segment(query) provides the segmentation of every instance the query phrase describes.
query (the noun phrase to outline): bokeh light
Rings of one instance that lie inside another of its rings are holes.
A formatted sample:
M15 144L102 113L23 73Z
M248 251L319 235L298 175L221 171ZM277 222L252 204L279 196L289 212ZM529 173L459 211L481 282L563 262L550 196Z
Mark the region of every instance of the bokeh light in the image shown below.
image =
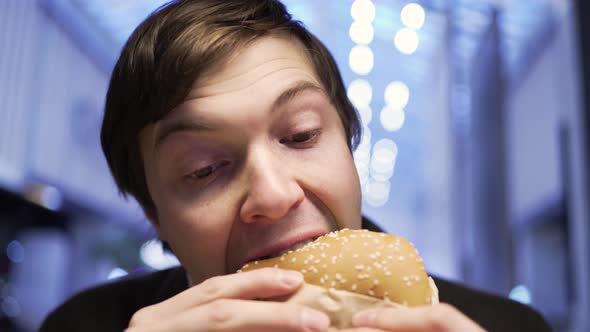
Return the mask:
M375 7L372 1L368 0L355 0L351 7L351 15L354 20L359 22L363 22L370 23L374 20L375 16Z
M6 252L8 258L14 263L21 263L24 259L25 253L24 249L22 245L19 241L15 240L13 240L7 245Z
M390 187L390 181L378 181L373 179L369 179L365 186L365 190L364 195L365 201L370 205L374 207L379 207L385 205L389 199Z
M404 124L405 120L405 113L403 109L397 109L386 106L381 110L380 116L380 121L384 129L388 131L396 131L402 128Z
M509 298L516 301L526 304L530 304L531 302L531 296L530 292L526 286L522 285L517 285L517 286L513 288L509 294Z
M127 275L128 275L127 271L119 267L116 267L110 271L107 277L108 281L109 280L126 276Z
M372 118L372 110L370 106L364 106L362 107L357 107L357 110L359 114L360 119L363 125L366 126L371 122Z
M389 139L380 139L374 146L370 166L371 177L376 180L384 181L389 179L393 175L398 149L396 143Z
M408 27L416 30L420 29L423 25L425 20L425 12L422 6L416 3L410 3L405 5L402 10L400 15L402 23Z
M366 45L370 43L373 39L374 35L374 31L373 27L370 23L361 21L356 21L351 24L349 31L349 35L352 41L358 44Z
M410 91L408 87L404 82L398 81L393 81L387 85L384 94L384 98L387 105L392 108L397 109L404 109L409 101L410 95Z
M417 50L419 43L419 39L418 34L414 30L407 28L401 28L396 34L394 39L394 43L396 47L400 52L404 54L409 55L413 53Z
M365 107L369 106L372 98L372 89L371 85L367 80L361 79L355 79L350 83L348 87L347 92L348 97L353 104L356 108Z
M374 158L384 160L388 162L392 162L396 159L398 152L398 146L394 141L390 139L384 138L376 142L373 148Z
M56 188L52 186L44 186L41 190L40 197L42 205L51 210L57 211L61 208L63 199L60 191Z
M365 149L370 150L371 146L371 143L372 133L370 128L366 126L363 126L362 131L361 139L357 148L358 149Z
M359 75L365 75L371 72L374 62L373 54L372 49L368 47L363 45L355 45L351 50L349 56L349 66L353 72Z
M140 257L143 262L148 266L157 270L161 270L176 266L180 264L177 258L173 255L163 250L162 245L159 241L154 239L155 240L149 240L142 245L140 249Z

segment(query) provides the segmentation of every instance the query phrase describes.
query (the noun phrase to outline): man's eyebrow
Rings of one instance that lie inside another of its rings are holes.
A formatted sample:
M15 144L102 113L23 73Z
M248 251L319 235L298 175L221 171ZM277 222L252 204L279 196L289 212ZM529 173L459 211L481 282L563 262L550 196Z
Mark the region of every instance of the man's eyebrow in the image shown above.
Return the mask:
M185 119L179 119L175 120L171 120L167 122L163 122L160 127L156 130L156 134L154 146L156 149L163 143L166 138L172 134L177 132L188 131L200 131L211 130L212 128L196 122L188 121Z
M177 119L175 120L163 121L160 127L156 131L156 135L154 143L154 147L157 149L167 137L174 133L184 131L203 131L212 130L212 128L206 125L186 120L187 119ZM325 89L314 83L309 81L298 81L292 86L280 94L273 103L271 110L274 110L286 104L298 95L306 91L312 90L320 93L326 95Z
M273 103L271 110L274 110L281 107L289 102L298 95L306 91L310 90L318 92L326 96L327 95L324 89L315 83L308 81L299 81L293 85L293 86L282 92L279 96Z

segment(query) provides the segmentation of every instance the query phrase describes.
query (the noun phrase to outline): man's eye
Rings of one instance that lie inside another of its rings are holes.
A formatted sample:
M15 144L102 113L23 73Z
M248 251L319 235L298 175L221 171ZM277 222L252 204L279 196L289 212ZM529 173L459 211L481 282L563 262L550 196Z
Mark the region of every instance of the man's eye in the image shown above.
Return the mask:
M230 161L222 161L215 163L199 169L187 175L190 178L199 180L200 179L204 179L208 177L220 168L225 166L230 163L228 162Z
M306 131L289 136L280 140L281 143L284 144L293 143L297 144L306 143L311 141L315 139L319 135L320 131L319 129L316 130Z

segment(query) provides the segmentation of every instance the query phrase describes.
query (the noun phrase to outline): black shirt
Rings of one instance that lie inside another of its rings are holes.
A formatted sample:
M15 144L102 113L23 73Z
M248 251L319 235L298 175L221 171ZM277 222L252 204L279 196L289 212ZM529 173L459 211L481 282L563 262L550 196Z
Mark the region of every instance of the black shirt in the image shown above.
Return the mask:
M40 330L42 332L59 332L77 331L98 332L123 331L127 326L132 315L142 307L158 303L171 297L186 289L188 284L184 268L179 267L171 269L119 280L87 290L73 297L49 315ZM488 331L530 331L541 332L552 331L541 315L526 305L507 299L466 288L460 285L437 277L433 277L439 291L439 299L454 306Z

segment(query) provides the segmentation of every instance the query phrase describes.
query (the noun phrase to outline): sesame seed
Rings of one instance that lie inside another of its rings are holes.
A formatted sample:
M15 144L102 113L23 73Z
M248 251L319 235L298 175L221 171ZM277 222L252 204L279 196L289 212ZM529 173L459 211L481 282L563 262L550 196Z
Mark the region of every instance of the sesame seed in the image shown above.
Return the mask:
M293 257L291 260L292 263L296 262L296 257Z
M352 284L351 289L351 290L355 291L357 288L357 284Z
M353 256L353 258L357 258L360 256L357 254L353 254L352 258Z

